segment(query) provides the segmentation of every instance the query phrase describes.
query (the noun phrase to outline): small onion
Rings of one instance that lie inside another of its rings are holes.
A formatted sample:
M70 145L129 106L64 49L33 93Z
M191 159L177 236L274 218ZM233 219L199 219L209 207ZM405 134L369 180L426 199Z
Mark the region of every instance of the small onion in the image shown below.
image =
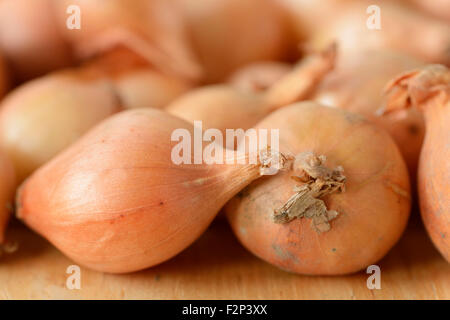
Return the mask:
M194 138L194 128L192 124L156 109L136 109L123 112L102 122L76 143L40 169L23 184L17 198L18 216L30 227L45 237L74 261L95 270L114 273L132 272L158 264L176 255L201 235L223 205L246 185L260 176L260 163L235 164L175 164L172 160L172 149L177 143L170 140L174 130L184 129Z
M71 53L68 46L57 29L53 5L53 0L0 0L0 49L10 63L12 71L17 80L21 81L30 79L39 76L56 69L68 66L72 63Z
M2 102L0 106L0 143L15 165L18 180L23 181L27 176L81 136L90 128L101 120L120 110L119 102L114 92L112 85L108 80L90 72L62 71L29 82L12 91Z
M426 228L434 244L448 262L450 263L450 149L450 70L443 65L429 65L400 75L390 82L387 89L386 113L397 113L409 108L414 107L421 111L424 115L426 127L426 134L420 157L418 173L418 191L421 215Z
M288 57L291 39L284 12L274 1L266 0L176 0L180 4L181 10L185 16L194 47L204 68L207 83L216 83L224 80L234 71L240 67L252 62L267 60L278 60Z
M389 135L359 115L342 110L325 107L313 102L301 102L275 111L254 127L258 129L279 129L280 149L281 154L296 156L291 168L275 176L254 181L227 204L225 210L234 233L245 247L259 257L285 270L297 273L319 275L335 275L356 272L380 260L398 240L406 227L410 208L410 188L406 166L397 147Z

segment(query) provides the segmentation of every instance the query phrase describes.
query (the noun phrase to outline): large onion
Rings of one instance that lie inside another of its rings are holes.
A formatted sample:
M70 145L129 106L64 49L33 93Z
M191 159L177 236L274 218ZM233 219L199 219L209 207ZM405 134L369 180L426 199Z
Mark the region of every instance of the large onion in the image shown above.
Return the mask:
M0 0L0 48L11 65L12 72L13 72L18 81L30 79L56 69L70 65L72 62L71 54L67 45L57 28L52 0Z
M2 102L0 106L0 143L13 162L16 169L18 180L22 181L31 173L77 139L90 128L101 120L118 111L120 107L111 83L106 79L90 72L65 71L49 75L29 82L11 92Z

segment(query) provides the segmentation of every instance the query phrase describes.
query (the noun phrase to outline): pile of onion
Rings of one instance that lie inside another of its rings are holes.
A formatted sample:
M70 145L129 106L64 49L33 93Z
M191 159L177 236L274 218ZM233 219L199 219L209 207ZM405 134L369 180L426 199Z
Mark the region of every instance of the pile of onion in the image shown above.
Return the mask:
M27 80L39 76L56 69L68 66L72 63L72 58L70 50L62 35L57 28L54 4L54 0L0 0L0 49L7 59L11 66L12 71L16 79L20 81Z
M175 0L179 5L187 23L194 49L204 67L206 83L214 83L225 80L236 69L252 62L271 60L282 60L289 57L292 39L286 20L285 12L273 0L214 0Z
M202 74L191 47L182 14L177 5L174 1L160 0L134 0L131 6L129 0L53 0L58 14L58 28L73 47L77 58L82 60L109 50L118 45L123 45L138 53L160 71L190 79L196 79ZM77 30L71 30L66 27L67 16L66 9L71 5L79 6L81 14L81 28Z
M271 112L276 109L291 103L305 99L311 94L323 78L334 66L336 55L336 46L333 44L323 51L310 55L302 60L288 73L266 90L258 92L240 89L228 84L206 86L193 90L177 99L166 108L167 112L191 122L202 121L203 128L216 128L226 135L226 129L248 129Z
M278 0L288 5L294 14L293 18L296 22L300 39L307 38L309 43L314 46L320 46L331 41L338 41L341 52L345 55L364 48L377 48L392 49L409 54L425 61L450 64L450 25L403 4L390 1L379 3L367 0L327 0L323 1L305 0ZM373 5L378 6L381 22L380 29L372 29L367 26L368 22L375 26L374 19L376 15Z
M424 115L426 130L425 138L420 157L418 173L418 188L420 208L423 221L428 232L435 245L449 263L450 260L450 142L450 70L443 65L430 65L425 67L402 74L392 81L387 88L386 108L384 112L390 114L396 114L412 107L419 109Z
M262 178L252 183L230 201L224 208L234 233L245 247L260 258L285 270L301 274L332 275L352 273L364 268L382 258L400 237L407 223L410 207L410 187L406 166L396 145L388 134L361 116L343 110L326 107L313 102L301 102L275 111L256 125L255 129L279 129L279 151L287 157L291 156L292 162L291 167L274 176Z
M224 204L250 182L258 178L264 170L267 158L258 157L256 162L221 164L175 164L172 158L177 141L172 141L173 132L178 129L194 137L194 127L190 123L156 109L136 109L122 112L102 122L77 142L37 171L22 185L17 198L17 215L31 228L42 235L76 262L93 269L113 273L131 272L149 267L165 261L180 252L201 235ZM250 154L241 154L228 150L235 159L244 159ZM223 158L233 159L218 145L216 151L222 150Z
M94 69L103 72L105 76L109 78L113 84L116 92L124 108L143 108L150 107L160 109L164 108L175 99L192 88L193 84L190 82L175 76L164 74L156 70L150 65L146 59L125 47L119 46L99 56L88 62L85 67Z
M340 56L333 71L327 75L323 82L319 86L312 98L322 104L343 109L361 114L382 127L389 132L399 147L406 162L412 178L416 176L418 160L425 130L422 116L419 111L413 108L394 114L379 115L379 111L383 106L383 90L387 82L400 73L423 65L423 63L407 55L387 50L362 50L362 51Z
M67 71L60 71L29 82L19 87L6 96L0 105L0 144L13 162L16 170L18 181L22 181L35 170L77 139L95 124L116 112L121 110L121 106L110 81L93 70L69 70Z
M5 244L5 232L11 211L13 207L13 202L15 191L16 184L13 165L4 152L0 151L0 178L1 176L0 185L0 255L2 251L2 245Z

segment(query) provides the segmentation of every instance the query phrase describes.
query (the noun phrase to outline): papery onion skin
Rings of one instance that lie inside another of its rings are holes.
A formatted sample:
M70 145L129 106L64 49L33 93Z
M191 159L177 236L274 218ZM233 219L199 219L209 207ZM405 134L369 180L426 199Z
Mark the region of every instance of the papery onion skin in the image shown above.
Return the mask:
M355 272L381 259L400 237L407 224L410 207L410 188L406 166L397 147L388 134L360 116L343 110L328 108L312 102L302 102L277 110L259 123L255 128L278 128L280 132L280 151L294 156L302 152L312 152L317 155L326 155L329 168L343 167L346 178L345 191L341 193L334 193L323 198L329 210L335 210L340 214L330 222L331 230L319 233L313 228L310 218L295 219L285 224L275 224L272 217L275 209L280 208L294 193L293 189L298 183L291 179L292 171L284 171L273 177L268 178L264 177L249 185L226 205L225 210L234 233L245 247L260 258L285 270L301 274L322 275L337 275Z
M1 244L3 244L5 240L5 231L9 218L11 212L13 207L15 188L16 184L15 179L14 168L11 162L3 151L0 151L0 178L1 176L0 185L0 252L1 250Z
M0 144L13 162L15 167L18 181L22 181L36 169L72 143L97 123L121 109L111 83L106 79L100 76L80 71L61 71L24 84L13 91L3 100L0 106Z
M11 66L11 70L16 80L21 81L28 80L60 68L70 66L73 62L69 47L62 36L58 31L56 25L56 20L53 9L53 0L2 0L0 3L0 49L4 54Z
M266 60L279 60L290 56L291 37L284 13L278 5L272 1L262 0L219 0L215 1L205 0L177 0L186 19L193 45L205 70L205 83L215 83L223 81L236 69L251 62Z
M125 111L106 120L92 130L75 144L38 171L24 183L17 198L18 216L30 227L45 237L74 261L95 270L113 273L125 273L147 268L167 260L187 247L204 231L223 205L242 188L260 175L258 164L226 165L185 164L177 165L171 161L171 149L178 143L170 141L173 130L185 128L193 135L193 125L159 110L151 109L138 109Z
M231 75L228 81L232 86L241 90L244 90L252 92L261 92L268 89L284 76L292 70L292 65L286 63L274 61L268 61L266 62L256 62L248 65L241 68Z
M423 112L426 126L425 138L420 157L418 173L418 189L420 209L423 222L434 244L448 262L450 263L450 149L450 70L442 65L430 65L399 75L389 84L386 105L386 112L395 114L403 109L414 107Z
M322 104L343 109L361 114L382 127L389 132L398 146L407 164L411 178L415 180L419 156L425 132L423 118L419 111L413 108L394 114L380 116L379 112L383 105L383 90L387 82L399 73L423 65L424 63L410 56L393 51L371 49L353 53L339 58L335 69L326 76L324 80L318 87L312 98Z

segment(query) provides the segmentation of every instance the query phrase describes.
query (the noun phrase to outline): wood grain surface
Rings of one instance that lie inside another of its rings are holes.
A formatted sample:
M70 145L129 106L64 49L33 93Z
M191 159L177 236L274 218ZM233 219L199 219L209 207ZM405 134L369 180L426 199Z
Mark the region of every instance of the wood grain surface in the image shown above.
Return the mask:
M291 274L280 270L258 259L244 249L235 239L225 221L216 221L200 239L185 251L166 263L144 271L125 275L114 275L99 273L81 267L81 290L70 290L66 288L66 269L74 263L60 253L46 241L16 222L10 227L9 238L18 242L20 247L17 252L3 257L0 261L0 299L450 299L450 267L434 248L417 218L413 221L401 240L379 264L381 271L381 290L368 290L366 283L368 276L364 271L349 276L329 277L304 276Z

